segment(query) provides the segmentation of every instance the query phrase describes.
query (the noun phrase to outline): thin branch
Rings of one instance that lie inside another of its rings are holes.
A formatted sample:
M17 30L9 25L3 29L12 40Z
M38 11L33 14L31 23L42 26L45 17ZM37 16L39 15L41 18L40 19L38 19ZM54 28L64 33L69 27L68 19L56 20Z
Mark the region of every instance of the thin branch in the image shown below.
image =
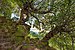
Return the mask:
M51 9L50 10L44 11L39 11L37 10L33 11L34 13L43 14L49 13L53 13Z
M32 9L29 11L40 14L52 13L53 13L52 10L52 8L46 11L40 11L40 7L39 9L37 9L31 6L30 8ZM55 0L52 0L51 2L51 6L54 5Z
M58 26L56 27L47 34L45 36L41 41L48 42L48 40L52 37L54 37L54 35L58 34L59 30L58 32L59 28L60 28L62 27Z
M63 28L65 24L59 26L57 26L47 34L45 36L41 41L48 42L49 38L50 39L60 32L69 32L69 30L64 30Z
M32 14L30 15L37 19L38 22L40 23L39 19L35 16Z
M44 26L44 23L39 20L37 16L36 18L36 16L32 14L30 15L37 19L38 22L43 24Z
M20 50L20 48L24 45L20 45L14 50Z

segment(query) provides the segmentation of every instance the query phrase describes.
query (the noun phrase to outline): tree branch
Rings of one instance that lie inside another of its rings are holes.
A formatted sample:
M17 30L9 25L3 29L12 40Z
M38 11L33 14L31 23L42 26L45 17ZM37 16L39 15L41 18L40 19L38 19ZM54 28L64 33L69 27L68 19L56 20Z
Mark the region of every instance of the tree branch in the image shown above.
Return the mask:
M52 8L46 11L41 11L40 12L41 8L37 9L33 7L33 5L30 6L31 10L29 11L40 14L52 13ZM54 5L55 0L52 0L51 2L51 6Z
M54 37L54 35L58 34L59 30L59 28L60 28L62 27L58 26L56 27L48 33L47 33L43 39L40 41L48 42L49 39L53 37Z
M30 15L37 19L38 22L43 24L44 26L44 23L39 20L35 15L32 14Z
M60 32L70 32L72 30L65 30L65 28L63 28L65 24L59 26L57 26L47 34L45 36L41 41L48 42L49 39L53 37L54 37L54 35L58 34Z
M20 50L20 48L24 45L20 45L14 50Z
M51 9L47 11L40 11L36 10L32 12L40 14L52 13L52 10Z

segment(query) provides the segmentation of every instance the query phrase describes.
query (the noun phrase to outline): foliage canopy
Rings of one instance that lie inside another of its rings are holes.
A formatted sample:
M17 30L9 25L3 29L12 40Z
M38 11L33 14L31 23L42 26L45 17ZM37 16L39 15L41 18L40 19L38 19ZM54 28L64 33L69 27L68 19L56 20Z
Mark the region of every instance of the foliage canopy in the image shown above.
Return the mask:
M73 46L74 41L73 43L73 37L75 36L74 32L75 34L75 0L0 0L0 16L4 16L10 19L11 19L11 14L14 13L18 16L20 16L19 22L15 21L16 24L15 24L12 22L8 22L8 24L3 25L2 28L6 28L8 26L6 25L11 25L11 26L13 25L9 23L13 23L16 27L17 29L16 31L13 35L13 37L16 39L13 39L17 42L16 43L18 42L18 46L20 44L25 40L26 40L26 38L29 34L31 23L29 23L30 25L29 27L26 23L25 25L25 22L30 22L29 18L30 19L36 18L34 19L36 19L33 25L40 30L38 37L41 37L39 36L43 37L42 40L39 41L43 41L44 44L42 44L40 44L44 46L44 45L48 47L48 45L47 43L46 45L45 42L46 42L48 43L48 41L49 41L49 45L53 47L57 49L64 50L74 50L75 48L74 44ZM40 40L36 40L38 39L36 38L37 39L32 41L38 41ZM8 31L12 33L12 30ZM38 36L34 34L36 33L32 34L35 36ZM16 38L18 37L23 37L21 38ZM26 17L24 20L25 15ZM41 30L42 28L42 32ZM35 46L37 46L36 44ZM45 49L47 50L47 48ZM28 40L27 41L28 43ZM65 47L62 47L63 46Z

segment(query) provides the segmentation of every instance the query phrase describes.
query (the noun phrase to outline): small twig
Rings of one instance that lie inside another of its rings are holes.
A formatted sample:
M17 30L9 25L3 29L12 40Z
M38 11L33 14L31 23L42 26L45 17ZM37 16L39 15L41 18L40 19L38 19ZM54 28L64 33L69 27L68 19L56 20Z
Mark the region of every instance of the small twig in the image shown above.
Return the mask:
M24 45L20 45L14 50L20 50L20 48Z

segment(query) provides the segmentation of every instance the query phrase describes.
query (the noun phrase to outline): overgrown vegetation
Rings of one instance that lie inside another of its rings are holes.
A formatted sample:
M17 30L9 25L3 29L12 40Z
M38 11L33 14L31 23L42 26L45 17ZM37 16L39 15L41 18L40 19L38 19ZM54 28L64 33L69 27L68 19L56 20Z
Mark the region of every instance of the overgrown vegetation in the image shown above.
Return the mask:
M75 36L75 0L0 0L0 40L1 38L0 43L0 47L1 45L0 49L2 49L7 50L5 49L14 50L27 50L27 48L33 48L32 50L35 48L39 48L41 50L75 50L74 38ZM32 31L30 31L30 27L31 28L33 27L34 29L34 27L38 29L39 30L38 35L36 32ZM14 15L13 15L15 18L12 17L11 19L11 14L14 13ZM27 22L28 24L25 23Z

